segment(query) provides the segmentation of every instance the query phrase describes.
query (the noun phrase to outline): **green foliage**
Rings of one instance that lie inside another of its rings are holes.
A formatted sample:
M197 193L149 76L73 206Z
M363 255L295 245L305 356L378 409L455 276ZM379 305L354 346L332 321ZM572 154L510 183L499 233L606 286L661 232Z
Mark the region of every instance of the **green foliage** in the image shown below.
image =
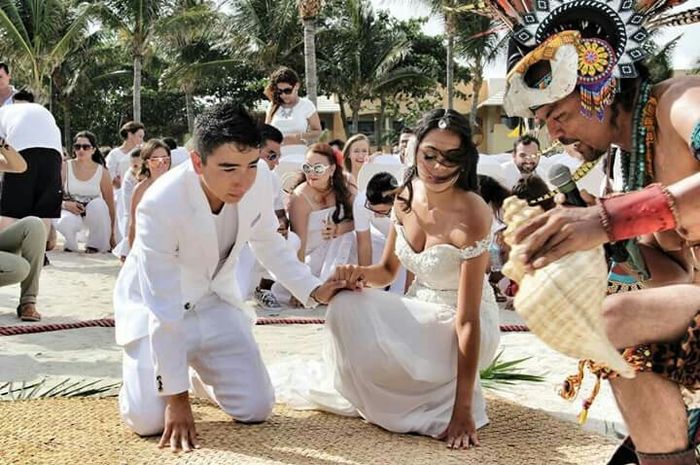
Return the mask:
M48 380L45 378L37 381L25 382L10 382L0 385L0 401L26 400L52 398L89 397L111 397L116 396L121 385L121 382L114 383L106 382L100 379L78 379L68 378L60 380Z
M523 373L519 366L530 358L525 358L508 361L500 361L504 351L500 351L491 364L480 372L480 378L483 387L487 389L500 390L522 382L538 383L543 382L545 378L541 375Z

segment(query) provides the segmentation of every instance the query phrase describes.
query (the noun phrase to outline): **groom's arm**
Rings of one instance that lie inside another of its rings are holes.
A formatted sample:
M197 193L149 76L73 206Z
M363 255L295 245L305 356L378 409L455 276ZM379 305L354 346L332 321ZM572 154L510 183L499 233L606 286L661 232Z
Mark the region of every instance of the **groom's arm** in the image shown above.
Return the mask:
M136 213L136 246L134 251L137 255L139 282L143 300L149 311L149 333L155 368L155 383L159 395L168 396L188 391L189 383L187 359L184 344L185 334L180 271L177 256L178 243L177 231L172 210L167 213L161 202L147 195L140 204Z
M308 266L299 261L295 251L290 248L283 237L278 232L279 223L274 211L272 196L272 186L270 178L271 173L265 168L259 170L258 176L266 176L259 181L265 183L264 194L256 200L260 210L261 218L252 229L249 244L255 256L277 281L290 291L300 302L308 304L310 295L315 288L323 283L312 274Z

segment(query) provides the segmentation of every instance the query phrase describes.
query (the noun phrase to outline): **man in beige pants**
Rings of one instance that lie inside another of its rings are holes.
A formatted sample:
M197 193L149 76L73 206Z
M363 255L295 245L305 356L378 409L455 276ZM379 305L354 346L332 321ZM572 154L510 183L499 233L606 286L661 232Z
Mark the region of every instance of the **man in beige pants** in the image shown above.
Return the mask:
M18 317L23 321L39 321L41 317L36 308L36 302L38 291L39 276L43 263L46 241L46 232L42 220L36 217L25 217L15 222L0 232L0 286L21 282L20 300L17 310ZM0 140L0 172L7 172L20 173L26 170L26 163L19 153L6 144L4 140Z

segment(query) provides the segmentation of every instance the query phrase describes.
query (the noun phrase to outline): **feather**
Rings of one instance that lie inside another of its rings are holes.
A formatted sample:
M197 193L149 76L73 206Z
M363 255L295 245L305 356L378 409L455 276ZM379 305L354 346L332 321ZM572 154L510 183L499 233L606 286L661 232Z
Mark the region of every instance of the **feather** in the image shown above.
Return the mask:
M500 10L504 12L508 16L512 18L518 18L519 16L516 9L509 0L495 0Z
M655 18L655 19L647 23L646 27L649 31L663 27L669 27L682 26L700 22L700 7L678 13Z

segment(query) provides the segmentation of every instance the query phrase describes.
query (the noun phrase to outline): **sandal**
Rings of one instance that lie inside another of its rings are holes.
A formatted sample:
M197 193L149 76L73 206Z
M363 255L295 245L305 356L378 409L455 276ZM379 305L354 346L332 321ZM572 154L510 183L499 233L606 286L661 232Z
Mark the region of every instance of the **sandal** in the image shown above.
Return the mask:
M94 254L99 253L99 250L93 247L86 247L85 252L87 254Z
M23 304L20 304L17 308L17 314L18 318L22 321L31 322L36 322L41 320L41 316L39 312L35 309L35 303L31 302L27 302Z

